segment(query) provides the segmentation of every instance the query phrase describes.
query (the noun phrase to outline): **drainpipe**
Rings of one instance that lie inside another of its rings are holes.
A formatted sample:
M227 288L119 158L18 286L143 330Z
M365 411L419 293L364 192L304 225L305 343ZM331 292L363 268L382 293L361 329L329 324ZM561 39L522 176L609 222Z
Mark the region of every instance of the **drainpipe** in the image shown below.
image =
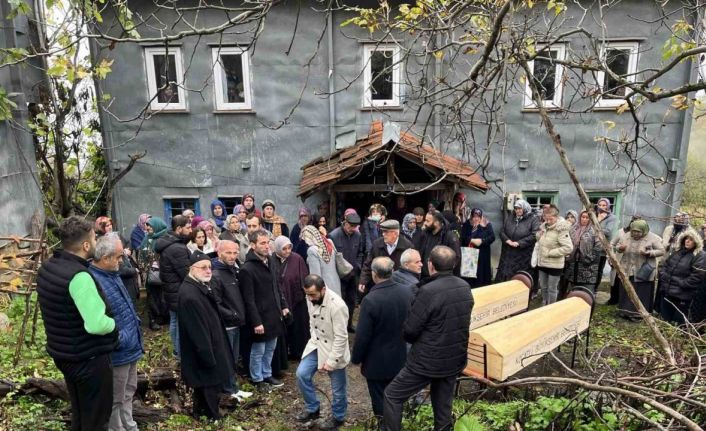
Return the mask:
M329 128L330 152L333 153L336 149L335 111L335 97L334 93L335 89L334 72L333 37L333 18L332 20L333 10L330 10L327 15L327 28L328 62L329 70L328 74L329 110Z

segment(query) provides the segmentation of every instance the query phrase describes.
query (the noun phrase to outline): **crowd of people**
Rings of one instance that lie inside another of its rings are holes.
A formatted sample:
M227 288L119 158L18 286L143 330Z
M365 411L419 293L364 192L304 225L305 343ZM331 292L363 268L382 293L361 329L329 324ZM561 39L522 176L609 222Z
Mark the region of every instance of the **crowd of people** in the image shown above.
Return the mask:
M220 419L219 403L223 395L240 402L254 395L241 389L237 376L245 374L256 389L267 391L283 386L281 378L291 360L298 361L295 378L306 408L296 417L301 422L319 421L320 429L337 429L345 422L347 407L347 366L356 364L367 381L373 412L384 430L400 430L403 403L429 384L436 430L450 429L454 381L465 365L470 316L473 305L472 288L492 284L491 245L495 240L494 227L480 208L469 208L464 193L457 193L448 211L438 202L409 210L401 196L389 211L381 204L372 204L363 218L355 209L346 209L338 226L328 232L328 214L301 208L292 229L276 211L275 201L267 199L257 209L254 195L247 193L229 215L221 200L212 201L210 218L202 218L189 209L165 222L161 217L141 213L128 240L115 233L111 218L99 217L93 224L76 217L66 218L57 231L62 247L39 269L38 294L47 334L47 349L65 377L72 407L72 430L136 430L131 403L137 380L136 363L144 353L141 324L136 305L142 286L147 293L147 324L153 332L168 324L173 355L179 360L182 379L193 391L193 415ZM706 319L706 262L702 251L703 233L690 229L687 215L679 214L661 238L650 231L649 224L637 215L613 236L617 219L608 199L601 199L595 209L602 232L610 242L646 309L658 309L666 320L681 324ZM561 213L554 204L536 210L520 198L500 228L501 253L494 281L504 282L520 271L534 271L544 305L557 301L573 286L598 287L607 258L587 211ZM317 371L328 374L333 395L330 417L320 419L320 404L312 380ZM611 300L625 317L634 318L635 310L616 276L612 278ZM463 248L478 249L475 277L461 277ZM359 306L357 323L352 317Z

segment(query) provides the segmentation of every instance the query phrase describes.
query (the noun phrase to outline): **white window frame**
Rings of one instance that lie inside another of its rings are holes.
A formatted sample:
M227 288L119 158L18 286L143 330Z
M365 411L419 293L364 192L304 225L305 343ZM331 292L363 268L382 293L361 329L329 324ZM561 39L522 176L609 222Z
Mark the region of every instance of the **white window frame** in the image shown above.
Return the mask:
M166 49L162 47L146 47L144 51L147 76L148 94L150 102L150 109L154 111L183 111L187 110L186 93L184 89L183 82L184 75L183 68L182 56L180 47L170 47ZM157 82L154 69L154 55L174 55L175 66L177 78L177 88L179 103L159 103L157 96Z
M564 66L561 64L555 64L555 84L554 82L555 93L553 99L549 100L544 100L543 104L546 108L555 109L561 108L562 104L564 82L563 84ZM552 46L542 45L538 45L536 48L536 52L540 52L544 50L556 51L556 60L565 61L566 47L562 44L550 45ZM524 108L537 109L538 107L534 102L529 81L533 77L526 77L525 87ZM534 73L534 60L528 62L529 69Z
M601 61L605 62L607 58L607 50L609 49L630 50L628 65L628 75L624 78L629 82L635 82L635 75L637 70L639 46L639 42L605 42L601 48ZM626 102L622 99L603 98L602 96L605 79L605 72L601 71L596 74L597 83L600 94L597 99L595 106L599 108L615 108Z
M399 107L401 98L401 80L402 74L400 60L400 46L393 44L364 44L363 66L364 70L363 77L364 84L363 99L363 108L369 108ZM379 52L382 51L393 51L392 62L392 99L380 99L374 100L372 97L372 70L371 57L374 52Z
M212 54L214 81L214 94L216 111L235 111L252 110L251 88L250 75L249 55L248 51L240 47L232 46L228 47L212 47ZM223 85L223 70L218 56L224 54L239 54L241 58L243 81L244 102L240 103L228 103L222 91Z

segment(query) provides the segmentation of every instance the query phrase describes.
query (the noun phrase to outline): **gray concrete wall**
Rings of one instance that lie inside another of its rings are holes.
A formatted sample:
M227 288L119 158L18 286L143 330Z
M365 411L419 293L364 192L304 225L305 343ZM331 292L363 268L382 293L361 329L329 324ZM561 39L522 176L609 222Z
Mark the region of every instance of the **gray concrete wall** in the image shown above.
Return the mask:
M301 202L296 196L303 163L330 152L329 99L316 95L328 90L328 73L331 66L337 89L342 89L359 75L364 51L359 40L369 38L364 30L339 25L350 16L343 12L333 13L333 65L328 64L326 36L307 71L306 60L311 56L324 27L324 16L303 6L291 54L285 55L295 24L296 4L273 8L251 59L253 113L214 113L212 86L203 84L211 73L210 43L232 44L245 42L246 36L231 34L178 41L186 64L192 58L186 77L188 88L201 91L188 93L188 113L160 113L143 122L122 123L103 115L106 144L110 146L113 169L126 163L127 155L147 149L148 155L121 181L115 196L116 216L121 227L128 231L142 212L163 215L163 196L200 196L201 212L208 213L208 204L216 195L239 195L253 191L258 202L268 197L277 201L279 211L292 225ZM579 201L541 124L538 113L522 110L522 96L519 86L510 93L505 108L507 146L493 149L489 174L497 185L487 194L468 192L471 205L483 208L499 230L502 218L502 195L507 192L538 191L559 191L558 204L562 210L578 209ZM624 189L626 173L614 168L613 157L593 140L604 129L603 121L615 121L614 136L631 123L628 114L619 116L613 111L597 111L589 114L568 116L552 115L565 145L588 192L622 192L621 216L625 219L636 211L657 219L669 216L671 209L652 200L652 186L640 180L635 187ZM143 46L132 44L95 52L98 57L116 58L112 73L99 89L116 97L109 109L120 118L133 118L148 103ZM614 9L606 19L609 39L627 37L641 39L639 68L659 64L667 31L625 18L629 14L646 21L657 17L657 11L646 7L642 1L622 1L620 14ZM375 119L410 124L416 111L407 107L382 113L361 109L363 84L360 78L335 95L335 135L352 131L364 136ZM656 146L665 157L679 157L689 135L684 135L685 112L669 111L669 101L647 106L641 110L648 133L659 138ZM675 87L689 78L689 65L685 63L659 81L662 88ZM287 115L308 77L308 85L297 109L286 125L276 130L266 127L280 123ZM641 162L654 175L668 175L659 159L652 154ZM311 207L326 197L322 191L305 202ZM571 26L579 15L577 11L569 11L566 26ZM528 169L518 169L518 159L529 159ZM460 157L463 151L453 144L447 151ZM661 231L663 223L655 220L652 229ZM243 169L242 162L249 162L250 169ZM208 22L210 14L204 14L202 21ZM448 132L442 123L442 134ZM463 67L455 72L463 75Z

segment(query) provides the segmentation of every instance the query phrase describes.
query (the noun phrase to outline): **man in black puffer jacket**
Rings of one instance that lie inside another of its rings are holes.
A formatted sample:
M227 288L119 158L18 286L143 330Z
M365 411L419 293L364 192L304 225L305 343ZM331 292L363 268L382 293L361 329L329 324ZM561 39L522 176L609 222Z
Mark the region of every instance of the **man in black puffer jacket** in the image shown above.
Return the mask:
M402 407L405 401L427 385L431 383L431 398L434 414L434 431L450 430L452 425L452 403L456 376L465 368L471 311L474 303L469 285L463 280L453 275L452 271L456 262L456 254L451 248L444 246L436 246L431 251L428 266L430 278L421 284L409 314L404 324L404 337L407 342L412 344L404 367L385 390L384 415L385 431L396 431L401 429Z
M189 272L191 254L186 245L190 240L192 228L186 216L177 215L171 221L172 229L164 236L159 238L155 245L155 250L159 255L159 271L160 279L164 284L163 288L170 313L170 335L173 346L173 354L179 358L179 333L177 315L178 295L180 286Z

